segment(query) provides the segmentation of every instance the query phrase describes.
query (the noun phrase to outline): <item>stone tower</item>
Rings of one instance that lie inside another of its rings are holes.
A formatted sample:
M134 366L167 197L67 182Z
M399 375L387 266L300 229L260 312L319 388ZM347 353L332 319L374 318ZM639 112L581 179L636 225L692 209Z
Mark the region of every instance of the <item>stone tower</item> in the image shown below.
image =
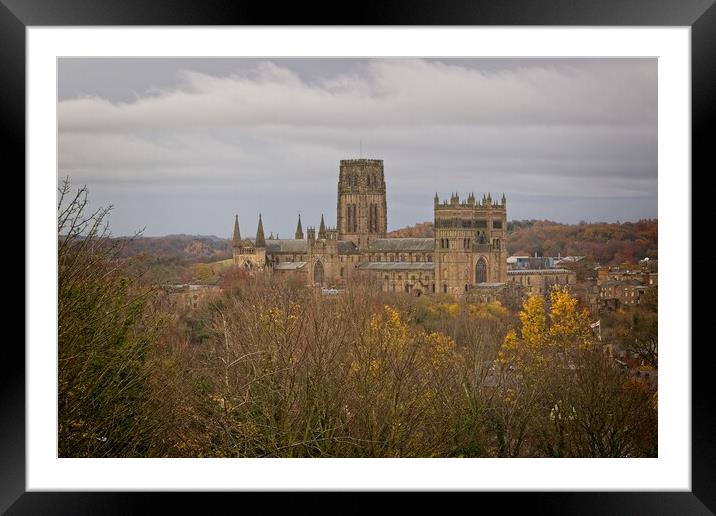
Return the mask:
M478 201L472 193L463 202L456 193L451 195L450 201L445 200L441 203L437 194L434 200L435 262L435 273L436 291L462 295L473 286L486 283L503 283L507 281L506 262L507 258L506 241L507 232L506 201L504 194L500 202L494 202L489 194Z
M387 227L386 188L384 173L383 160L362 159L340 160L340 166L338 188L337 221L338 236L340 240L350 240L361 249L366 249L372 240L386 237Z

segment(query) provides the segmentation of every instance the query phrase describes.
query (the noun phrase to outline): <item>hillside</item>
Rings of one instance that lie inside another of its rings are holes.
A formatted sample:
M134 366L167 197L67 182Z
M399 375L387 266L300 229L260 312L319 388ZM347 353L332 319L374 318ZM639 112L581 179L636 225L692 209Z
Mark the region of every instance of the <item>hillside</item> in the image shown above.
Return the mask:
M409 227L394 230L387 233L387 237L398 238L432 238L434 235L432 222L421 222Z
M230 241L213 236L189 235L180 234L161 237L140 237L132 239L122 238L117 239L125 241L124 256L132 256L145 253L159 259L166 259L178 263L206 262L223 260L231 257Z
M557 223L550 221L511 221L508 225L508 236L507 247L510 254L532 255L536 253L543 256L570 255L588 256L598 263L605 264L633 263L645 257L658 258L658 219L645 219L637 222L611 223L582 223L574 225Z

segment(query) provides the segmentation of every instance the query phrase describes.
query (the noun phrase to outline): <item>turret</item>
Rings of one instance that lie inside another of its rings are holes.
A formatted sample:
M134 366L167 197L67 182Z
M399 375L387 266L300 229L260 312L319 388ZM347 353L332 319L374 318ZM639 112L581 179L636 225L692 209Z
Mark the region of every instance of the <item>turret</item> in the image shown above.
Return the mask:
M309 242L314 242L316 237L315 232L315 228L313 227L307 227L307 238Z
M298 239L302 240L304 237L301 222L301 218L299 213L298 217L298 221L296 230L295 235L295 239L300 240Z
M240 247L241 243L241 238L238 219L238 215L236 215L234 227L233 232L233 241L232 243L233 247Z
M318 237L320 239L325 239L326 237L326 229L323 214L322 214L319 228Z
M265 248L265 239L262 221L262 217L260 213L256 236L255 247L258 248Z

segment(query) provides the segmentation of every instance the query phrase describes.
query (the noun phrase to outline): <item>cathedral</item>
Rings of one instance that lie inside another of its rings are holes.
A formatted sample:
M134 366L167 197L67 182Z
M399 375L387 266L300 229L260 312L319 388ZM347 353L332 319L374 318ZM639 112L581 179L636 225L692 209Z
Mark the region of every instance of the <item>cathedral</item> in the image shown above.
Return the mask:
M498 287L507 281L506 220L506 200L504 194L499 202L486 195L480 201L472 194L462 201L457 194L452 194L449 201L434 197L434 238L388 238L386 191L383 161L370 159L340 160L337 196L336 227L327 227L322 215L318 230L307 226L305 237L299 215L294 239L265 238L261 214L255 238L242 238L237 215L234 223L233 238L233 258L235 266L244 268L251 273L266 272L298 275L309 285L342 288L358 275L367 275L377 281L385 292L403 292L415 295L439 293L463 294L476 287Z

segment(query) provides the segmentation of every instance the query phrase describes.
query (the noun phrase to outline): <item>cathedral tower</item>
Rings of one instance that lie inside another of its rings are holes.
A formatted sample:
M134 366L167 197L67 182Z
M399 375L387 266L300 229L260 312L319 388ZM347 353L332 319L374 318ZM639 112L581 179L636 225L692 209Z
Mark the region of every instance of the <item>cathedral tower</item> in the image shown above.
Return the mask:
M489 193L479 202L472 193L462 202L456 192L449 199L441 203L437 193L434 199L435 269L435 280L438 292L449 293L459 295L480 284L503 283L507 281L506 262L507 258L506 241L507 234L506 201L504 193L500 202L493 201Z
M360 248L365 249L373 239L386 238L387 226L386 187L384 175L383 160L362 159L340 160L337 212L337 227L340 240L350 240Z

